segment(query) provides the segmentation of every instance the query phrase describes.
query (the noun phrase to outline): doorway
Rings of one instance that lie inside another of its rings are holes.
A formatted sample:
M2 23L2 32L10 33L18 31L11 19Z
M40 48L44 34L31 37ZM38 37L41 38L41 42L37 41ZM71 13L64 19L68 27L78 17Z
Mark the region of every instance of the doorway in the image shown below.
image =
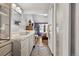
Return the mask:
M47 31L48 27L48 23L35 23L35 27L36 35L42 39L42 42L44 45L48 45L48 34L47 36L48 30Z

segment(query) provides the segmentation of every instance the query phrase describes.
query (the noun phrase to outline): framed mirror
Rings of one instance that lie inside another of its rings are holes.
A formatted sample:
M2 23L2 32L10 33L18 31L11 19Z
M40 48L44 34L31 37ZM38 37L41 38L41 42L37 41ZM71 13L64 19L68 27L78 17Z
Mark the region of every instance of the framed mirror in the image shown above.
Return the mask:
M10 4L6 3L0 3L0 40L5 39L10 39Z

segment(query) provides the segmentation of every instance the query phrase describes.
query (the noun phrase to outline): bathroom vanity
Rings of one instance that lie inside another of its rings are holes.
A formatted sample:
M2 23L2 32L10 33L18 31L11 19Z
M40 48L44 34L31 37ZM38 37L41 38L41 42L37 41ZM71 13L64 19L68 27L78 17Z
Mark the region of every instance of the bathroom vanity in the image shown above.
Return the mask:
M34 39L35 31L27 31L25 30L25 26L24 22L25 22L23 18L23 12L22 8L18 5L16 4L12 4L11 15L11 34L12 48L12 55L15 56L29 56L31 52L34 45ZM17 9L18 7L19 9L20 10ZM23 31L23 32L22 33L22 31Z
M13 36L12 40L13 44L13 55L16 56L29 56L31 53L32 49L35 44L35 38L34 34L35 36L35 31L30 31L32 32L21 33L18 35Z

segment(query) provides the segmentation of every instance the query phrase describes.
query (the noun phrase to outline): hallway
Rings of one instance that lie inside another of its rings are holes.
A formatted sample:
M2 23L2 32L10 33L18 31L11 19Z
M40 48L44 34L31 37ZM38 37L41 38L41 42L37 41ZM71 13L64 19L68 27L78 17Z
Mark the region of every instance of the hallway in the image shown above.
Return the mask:
M79 20L79 16L76 15L79 15L79 8L78 10L79 6L79 5L75 4L71 4L67 3L69 4L63 3L65 4L60 3L54 4L56 3L11 3L11 4L9 3L5 4L7 3L4 3L0 4L0 56L54 56L52 55L57 56L69 56L73 54L75 55L79 55L79 27L78 29L79 25L78 25Z
M31 56L52 56L50 51L47 45L43 43L42 38L40 36L39 38L35 46L35 47L32 52Z

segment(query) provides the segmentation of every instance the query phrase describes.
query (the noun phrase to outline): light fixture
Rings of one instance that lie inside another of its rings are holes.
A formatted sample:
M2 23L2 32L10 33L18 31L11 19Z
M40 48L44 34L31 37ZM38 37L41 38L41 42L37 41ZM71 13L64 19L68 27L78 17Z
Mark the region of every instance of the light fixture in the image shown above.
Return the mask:
M18 12L21 14L22 13L20 7L15 8L17 9L17 13Z
M12 8L15 9L16 9L16 4L12 4Z

